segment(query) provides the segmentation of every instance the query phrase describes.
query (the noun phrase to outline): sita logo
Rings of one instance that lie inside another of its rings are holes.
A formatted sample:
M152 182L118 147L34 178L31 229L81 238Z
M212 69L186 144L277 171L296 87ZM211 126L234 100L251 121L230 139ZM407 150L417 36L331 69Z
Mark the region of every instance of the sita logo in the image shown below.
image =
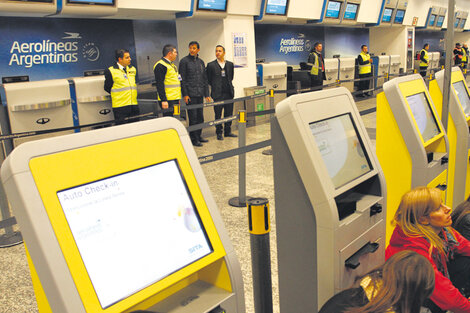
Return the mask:
M83 58L84 58L89 61L96 61L98 60L100 56L100 52L98 47L93 43L88 43L83 46L82 53Z

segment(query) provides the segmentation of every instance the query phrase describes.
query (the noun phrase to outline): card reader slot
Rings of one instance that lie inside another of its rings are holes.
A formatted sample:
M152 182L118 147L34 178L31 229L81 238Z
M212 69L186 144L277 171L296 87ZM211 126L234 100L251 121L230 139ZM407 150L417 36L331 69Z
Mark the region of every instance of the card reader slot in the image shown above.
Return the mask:
M352 269L356 269L360 264L359 259L364 255L376 252L379 247L379 243L374 242L374 243L369 242L365 245L345 261L345 266L348 268Z

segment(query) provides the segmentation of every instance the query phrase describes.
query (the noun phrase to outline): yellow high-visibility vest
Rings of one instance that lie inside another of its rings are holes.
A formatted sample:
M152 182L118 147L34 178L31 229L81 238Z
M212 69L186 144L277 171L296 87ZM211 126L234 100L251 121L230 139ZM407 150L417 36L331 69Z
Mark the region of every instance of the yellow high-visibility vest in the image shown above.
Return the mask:
M467 61L467 53L465 49L463 48L461 49L463 53L462 59L462 63L468 62Z
M178 73L177 68L173 63L169 64L162 59L155 63L154 70L158 63L163 65L167 68L167 72L164 80L164 84L166 96L167 100L178 100L182 98L181 91L181 86ZM158 96L158 100L161 100L159 94Z
M363 65L359 64L359 74L367 74L371 73L371 63L367 63ZM360 56L364 62L371 60L370 59L370 55L363 52L361 52Z
M427 51L424 49L422 49L420 53L424 51L424 57L420 61L419 66L422 67L427 67L429 64L429 58L428 51ZM423 60L425 61L427 62L423 62Z
M136 68L129 65L126 69L127 73L123 70L119 68L117 69L112 66L109 69L113 78L113 85L111 91L112 107L117 108L129 105L137 105L137 89L135 77L136 77Z
M318 55L315 52L311 52L313 53L315 57L314 58L315 60L312 67L310 74L313 75L318 76L319 74L319 59Z

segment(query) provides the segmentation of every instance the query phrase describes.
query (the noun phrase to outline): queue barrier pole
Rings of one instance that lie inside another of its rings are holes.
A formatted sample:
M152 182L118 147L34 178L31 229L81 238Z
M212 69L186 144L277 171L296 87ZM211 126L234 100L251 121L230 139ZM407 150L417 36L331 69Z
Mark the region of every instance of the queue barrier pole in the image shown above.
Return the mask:
M234 197L228 200L228 204L235 207L246 207L246 201L252 198L246 196L246 155L247 154L243 153L238 156L238 160L239 182L239 193L238 197ZM246 110L240 110L238 113L239 120L238 121L238 136L239 148L242 148L246 146Z
M0 228L5 230L4 234L0 236L0 248L9 247L22 243L23 239L21 233L18 231L14 231L12 226L16 224L16 219L11 215L3 184L0 184L0 211L1 213Z
M271 89L269 91L269 107L270 109L274 109L274 91L275 90ZM262 151L262 154L265 155L272 155L273 153L271 148L270 148Z
M253 198L248 201L247 207L248 213L248 223L250 235L250 242L252 258L252 268L253 290L254 303L255 313L273 313L272 290L271 265L270 244L270 212L268 199L264 198Z

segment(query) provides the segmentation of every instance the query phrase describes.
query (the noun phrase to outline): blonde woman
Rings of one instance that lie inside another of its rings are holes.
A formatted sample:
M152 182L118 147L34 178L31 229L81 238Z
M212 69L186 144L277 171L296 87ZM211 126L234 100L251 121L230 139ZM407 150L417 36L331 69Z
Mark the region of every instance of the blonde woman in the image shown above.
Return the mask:
M451 209L443 204L441 200L441 191L435 188L419 187L406 193L402 198L394 219L396 225L386 252L387 259L398 252L405 250L412 250L426 257L432 264L435 274L435 289L430 298L433 302L428 305L433 312L437 312L449 310L455 313L470 313L470 301L459 292L450 279L448 267L448 262L453 260L456 255L470 256L470 242L452 228ZM470 273L460 273L465 276Z

